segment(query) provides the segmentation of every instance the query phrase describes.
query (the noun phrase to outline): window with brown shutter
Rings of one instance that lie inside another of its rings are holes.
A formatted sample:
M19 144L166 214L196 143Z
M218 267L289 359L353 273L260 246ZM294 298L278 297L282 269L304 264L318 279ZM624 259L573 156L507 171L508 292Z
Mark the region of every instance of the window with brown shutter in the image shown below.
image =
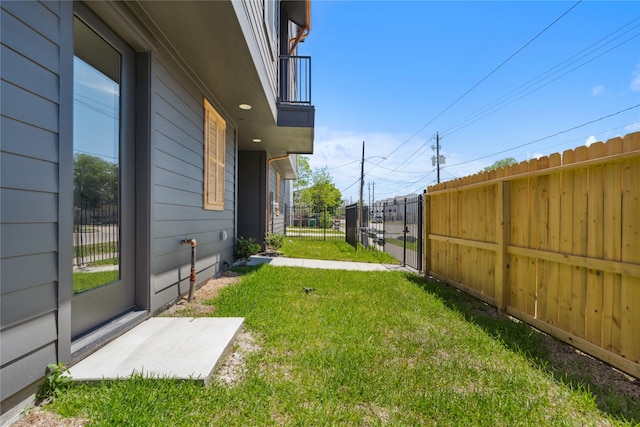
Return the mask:
M224 210L225 184L225 146L226 122L208 101L204 98L204 146L205 150L204 175L204 209L211 210Z

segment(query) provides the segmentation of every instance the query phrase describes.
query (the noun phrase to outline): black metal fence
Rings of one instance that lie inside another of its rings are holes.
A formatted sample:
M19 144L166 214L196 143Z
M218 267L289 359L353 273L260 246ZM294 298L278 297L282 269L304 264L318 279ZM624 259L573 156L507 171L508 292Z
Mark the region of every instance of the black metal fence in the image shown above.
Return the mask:
M344 241L346 227L344 207L329 209L328 208L316 210L305 206L291 206L287 205L285 208L286 212L285 235L289 238L294 238L306 240L329 240Z
M82 200L74 209L73 238L73 249L74 265L79 267L108 259L118 259L119 255L119 212L117 204L104 204L94 207Z
M423 195L411 198L396 199L392 202L384 203L383 209L384 251L400 261L405 265L420 271L422 270L422 264L423 238L422 234L423 218Z

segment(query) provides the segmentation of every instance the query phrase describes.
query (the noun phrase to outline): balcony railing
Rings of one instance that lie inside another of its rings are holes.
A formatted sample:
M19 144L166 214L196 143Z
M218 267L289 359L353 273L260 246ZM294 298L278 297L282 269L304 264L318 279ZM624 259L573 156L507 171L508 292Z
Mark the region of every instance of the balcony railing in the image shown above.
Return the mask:
M280 80L279 103L293 105L311 105L311 56L280 56Z

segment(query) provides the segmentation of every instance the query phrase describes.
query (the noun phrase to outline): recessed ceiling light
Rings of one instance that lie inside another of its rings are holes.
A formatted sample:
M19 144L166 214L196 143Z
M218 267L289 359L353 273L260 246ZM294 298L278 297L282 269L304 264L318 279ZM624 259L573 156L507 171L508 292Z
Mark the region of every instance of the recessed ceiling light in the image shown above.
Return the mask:
M252 138L252 142L257 143L261 143L262 141L262 140L258 138L254 138L253 140Z
M239 108L243 110L249 110L253 107L252 106L248 104L244 104L244 103L239 105Z

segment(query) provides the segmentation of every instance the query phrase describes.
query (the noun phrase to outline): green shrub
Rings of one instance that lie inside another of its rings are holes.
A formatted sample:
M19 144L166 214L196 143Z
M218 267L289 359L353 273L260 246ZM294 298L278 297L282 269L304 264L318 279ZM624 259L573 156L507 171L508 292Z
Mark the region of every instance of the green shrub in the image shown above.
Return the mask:
M247 260L253 255L259 252L261 248L259 244L255 242L254 238L248 238L246 239L241 236L237 240L237 244L236 255L239 260Z
M284 234L268 232L265 236L265 244L269 250L276 252L280 251L283 247L285 238Z

